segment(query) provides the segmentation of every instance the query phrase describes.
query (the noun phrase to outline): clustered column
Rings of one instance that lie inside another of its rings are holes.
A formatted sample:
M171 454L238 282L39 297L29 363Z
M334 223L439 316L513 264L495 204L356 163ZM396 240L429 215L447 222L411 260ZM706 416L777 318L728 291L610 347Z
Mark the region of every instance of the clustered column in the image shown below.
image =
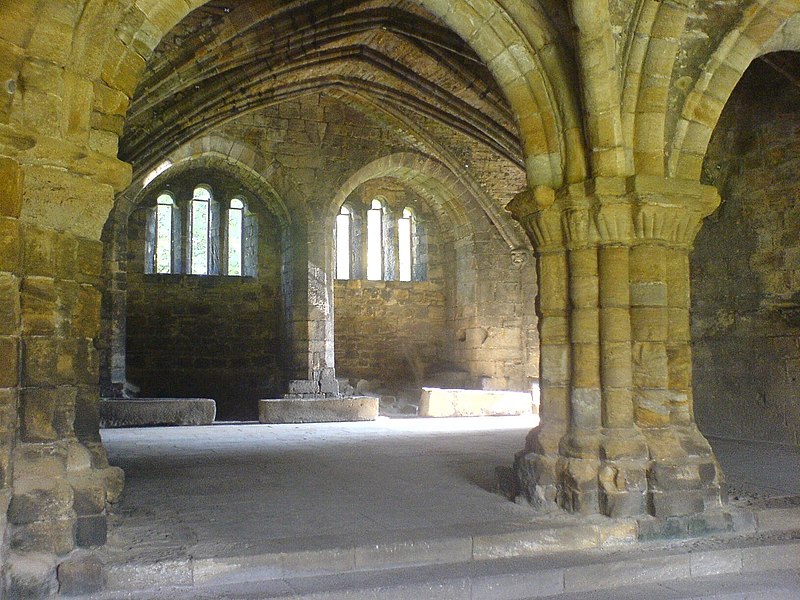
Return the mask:
M556 191L540 188L520 195L508 207L527 230L537 251L540 292L538 307L542 345L541 376L541 425L530 434L525 450L517 456L515 467L522 492L536 507L560 507L573 512L622 516L650 514L661 517L695 514L721 504L721 473L707 441L695 427L692 414L688 252L703 217L710 213L719 201L715 190L695 183L636 177L595 180Z

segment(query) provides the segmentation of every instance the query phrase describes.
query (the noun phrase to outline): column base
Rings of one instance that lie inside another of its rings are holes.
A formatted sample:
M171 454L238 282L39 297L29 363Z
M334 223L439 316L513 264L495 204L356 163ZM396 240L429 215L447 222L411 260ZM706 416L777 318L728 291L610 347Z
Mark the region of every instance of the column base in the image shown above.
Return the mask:
M540 428L531 432L526 450L515 455L514 474L520 494L537 510L549 511L559 508L568 512L586 515L599 514L614 518L645 516L664 518L693 515L720 508L727 500L722 472L709 444L695 425L648 430L638 428L619 430L586 431L584 437L578 430L562 437L558 451L548 451L540 441L548 433Z
M117 502L125 480L122 470L108 465L104 449L100 443L83 444L74 438L42 443L19 443L13 453L15 473L7 515L10 553L9 568L14 572L15 562L26 563L29 557L38 557L42 563L50 566L36 577L11 578L7 583L9 593L22 586L29 586L34 581L43 589L55 586L55 565L58 557L66 556L79 547L92 547L105 544L106 532L107 502ZM41 597L31 589L27 593L34 594L26 597Z

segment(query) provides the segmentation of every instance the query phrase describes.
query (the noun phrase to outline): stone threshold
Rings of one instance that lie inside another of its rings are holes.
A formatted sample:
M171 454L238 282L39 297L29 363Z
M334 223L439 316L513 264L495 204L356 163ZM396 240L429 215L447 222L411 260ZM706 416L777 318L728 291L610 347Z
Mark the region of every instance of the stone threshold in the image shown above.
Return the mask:
M413 530L354 538L334 537L272 541L269 547L230 548L227 556L219 556L220 548L190 547L183 556L163 556L131 561L120 555L115 558L101 550L107 588L98 598L113 597L114 592L124 593L169 588L196 591L245 582L273 582L320 577L376 577L387 571L466 565L496 564L500 561L529 560L525 577L554 577L562 582L562 588L544 595L589 589L596 589L709 575L737 574L772 569L800 569L800 507L792 505L778 508L756 508L728 507L717 515L711 514L704 535L690 535L672 523L661 522L660 534L654 519L611 519L600 517L581 519L567 515L542 516L527 522L484 524L457 531L453 528ZM727 529L714 529L715 523L727 523Z

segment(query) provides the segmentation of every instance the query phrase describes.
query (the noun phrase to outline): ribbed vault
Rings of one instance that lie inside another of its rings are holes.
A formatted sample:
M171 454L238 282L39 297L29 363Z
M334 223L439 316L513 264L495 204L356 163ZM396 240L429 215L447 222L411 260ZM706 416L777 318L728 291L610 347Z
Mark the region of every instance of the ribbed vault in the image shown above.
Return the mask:
M467 43L416 4L403 1L374 3L345 0L333 3L298 3L270 10L253 1L229 10L227 1L213 0L190 14L165 37L148 64L130 109L119 155L138 169L147 169L174 148L239 115L313 92L343 90L368 97L386 110L425 116L466 136L522 168L522 151L512 113L492 76ZM249 20L242 24L245 13Z

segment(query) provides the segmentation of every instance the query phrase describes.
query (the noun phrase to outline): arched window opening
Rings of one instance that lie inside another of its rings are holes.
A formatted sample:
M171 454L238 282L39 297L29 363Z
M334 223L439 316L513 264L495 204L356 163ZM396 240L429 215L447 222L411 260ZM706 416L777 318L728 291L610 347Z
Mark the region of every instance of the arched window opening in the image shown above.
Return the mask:
M352 219L350 209L343 205L339 213L336 218L335 229L335 255L336 253L335 268L336 278L346 280L351 278L351 241Z
M414 252L413 252L415 232L415 220L414 215L410 208L406 207L403 211L402 215L398 222L397 229L399 258L398 256L399 272L399 281L412 281L413 268L414 264Z
M158 196L156 210L155 237L154 260L153 258L154 265L153 272L161 274L164 273L168 274L173 272L173 254L172 250L173 242L173 214L175 205L173 197L168 193L164 192Z
M147 187L150 183L167 170L171 167L173 163L169 160L165 160L149 173L144 179L142 183L143 188Z
M367 214L367 280L382 280L384 277L383 262L384 258L383 247L384 243L384 205L380 200L374 199Z
M231 199L228 215L228 248L227 275L240 276L243 274L243 238L244 216L244 202L238 198Z
M190 266L190 274L205 275L209 274L209 242L210 220L210 207L212 196L210 189L202 185L195 188L191 205Z

